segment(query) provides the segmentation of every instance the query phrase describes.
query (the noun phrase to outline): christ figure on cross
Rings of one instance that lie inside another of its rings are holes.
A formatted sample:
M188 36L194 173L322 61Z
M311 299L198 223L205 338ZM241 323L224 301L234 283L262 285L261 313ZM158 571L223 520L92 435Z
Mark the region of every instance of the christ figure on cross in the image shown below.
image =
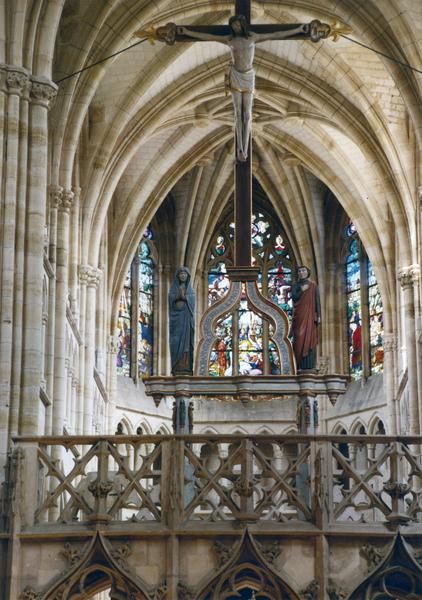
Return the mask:
M228 86L232 95L234 111L237 148L237 159L243 162L247 159L252 120L252 113L253 95L255 87L255 73L253 65L256 44L269 40L280 40L288 38L293 38L298 34L308 34L313 42L328 37L331 28L317 21L313 21L308 24L300 24L296 28L262 34L251 31L248 23L244 15L235 15L230 18L229 25L231 32L227 35L196 31L183 26L176 27L176 34L204 41L216 41L227 45L231 51L232 61L229 68L228 78Z

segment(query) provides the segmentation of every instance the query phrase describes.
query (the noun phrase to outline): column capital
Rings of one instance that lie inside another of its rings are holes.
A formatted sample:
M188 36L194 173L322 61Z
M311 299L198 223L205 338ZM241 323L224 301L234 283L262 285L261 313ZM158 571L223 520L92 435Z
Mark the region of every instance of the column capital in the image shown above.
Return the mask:
M419 281L420 277L420 268L418 264L414 264L409 266L401 268L397 273L397 277L400 283L400 284L403 289L411 286Z
M72 190L68 189L63 189L62 191L61 198L61 202L59 206L59 210L62 212L69 213L73 203L75 197L75 193Z
M61 186L57 185L50 185L49 187L50 207L56 209L60 206L62 199L63 189Z
M92 287L97 288L104 272L100 269L89 265L79 265L78 271L80 283L87 285L88 287Z
M24 91L28 89L29 83L29 76L25 69L19 67L11 66L6 65L6 84L9 94L21 95Z
M79 275L79 281L89 287L97 287L101 280L103 273L101 269L96 269L98 268L91 265L79 265L78 271Z
M91 267L88 265L79 265L78 270L79 282L86 285L87 284L90 271Z
M97 288L101 280L103 275L103 271L99 268L91 267L91 270L88 281L88 287L90 287Z
M56 97L58 88L56 84L52 81L44 77L32 77L30 95L31 93L31 99L33 103L43 106L48 109L51 105L52 100Z

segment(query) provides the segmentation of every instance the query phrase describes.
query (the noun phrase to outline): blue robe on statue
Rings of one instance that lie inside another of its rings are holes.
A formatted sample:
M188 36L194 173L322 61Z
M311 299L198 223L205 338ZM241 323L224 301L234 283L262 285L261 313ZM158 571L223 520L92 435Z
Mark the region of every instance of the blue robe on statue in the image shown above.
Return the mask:
M194 330L195 293L190 282L191 278L190 271L185 267L179 267L175 274L174 281L169 292L169 323L170 341L171 371L173 375L193 375ZM183 270L187 275L186 281L182 282L179 277Z

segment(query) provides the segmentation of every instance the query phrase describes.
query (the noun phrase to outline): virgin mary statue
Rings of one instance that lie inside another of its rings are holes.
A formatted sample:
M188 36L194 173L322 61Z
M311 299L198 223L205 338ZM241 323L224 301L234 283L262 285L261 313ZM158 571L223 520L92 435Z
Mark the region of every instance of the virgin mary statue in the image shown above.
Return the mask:
M194 327L195 293L190 282L191 278L190 272L187 267L183 266L178 268L175 274L173 283L169 292L169 321L170 341L171 371L173 375L193 375Z

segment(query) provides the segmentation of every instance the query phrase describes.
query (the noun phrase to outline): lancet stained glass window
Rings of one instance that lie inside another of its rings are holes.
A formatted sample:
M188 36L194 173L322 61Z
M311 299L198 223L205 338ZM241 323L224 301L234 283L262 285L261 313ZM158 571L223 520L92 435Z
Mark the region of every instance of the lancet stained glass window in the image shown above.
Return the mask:
M246 300L246 296L242 296L239 307L233 316L227 316L217 324L217 341L210 359L209 374L215 376L228 376L236 373L253 375L270 374L280 374L280 359L275 345L271 339L271 325L249 308ZM258 286L263 295L267 297L285 311L290 319L292 314L291 286L292 282L292 275L295 265L286 236L280 224L261 209L253 212L251 226L252 248L252 264L260 268ZM234 242L234 222L226 221L214 235L209 252L208 273L208 306L225 297L229 288L228 267L233 265ZM267 365L263 354L267 355ZM269 352L264 352L265 347Z
M355 378L359 378L362 373L362 345L361 306L361 288L358 240L354 237L349 244L348 255L346 261L346 280L347 302L348 337L349 349L350 371Z
M153 375L153 343L154 339L153 330L154 264L151 254L153 235L151 228L147 228L141 241L126 278L120 302L117 329L118 346L117 359L117 373L125 376L140 377Z
M357 379L383 370L383 310L380 290L370 261L359 238L356 228L353 223L349 223L345 231L346 249L345 271L349 358L349 366L352 377Z
M118 347L117 352L117 373L126 376L130 376L131 358L131 274L131 269L129 269L125 282L122 294L120 300L117 329L117 343Z
M140 377L152 375L153 353L153 291L154 269L150 249L146 241L141 241L138 254L139 260L139 302L138 337L138 376Z

